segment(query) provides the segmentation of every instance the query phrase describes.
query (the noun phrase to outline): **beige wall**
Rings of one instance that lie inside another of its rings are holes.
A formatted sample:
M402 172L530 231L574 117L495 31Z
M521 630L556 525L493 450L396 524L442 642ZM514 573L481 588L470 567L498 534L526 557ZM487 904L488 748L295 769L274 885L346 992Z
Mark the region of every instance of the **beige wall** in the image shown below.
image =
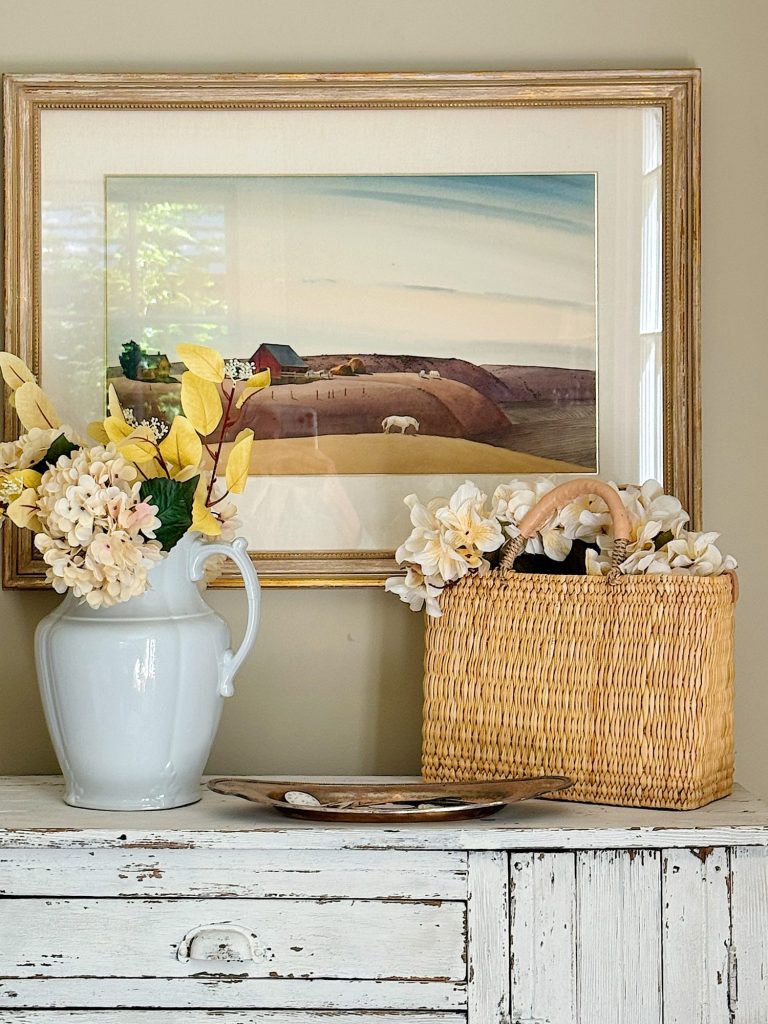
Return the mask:
M768 549L747 522L761 523L768 503L765 454L768 423L768 350L765 308L768 219L765 40L768 36L768 7L763 0L580 0L265 0L46 0L0 0L0 71L282 71L702 67L704 76L703 172L704 484L706 526L722 530L726 544L742 562L742 599L739 607L737 729L739 776L743 782L768 797L768 767L765 609ZM271 592L265 594L264 619L256 652L240 679L238 696L227 706L210 766L214 772L380 772L418 769L421 623L393 598L379 591ZM44 772L55 769L37 698L31 649L33 626L54 604L49 595L0 593L0 627L3 647L0 686L0 773ZM239 628L243 618L237 593L217 593L212 602Z

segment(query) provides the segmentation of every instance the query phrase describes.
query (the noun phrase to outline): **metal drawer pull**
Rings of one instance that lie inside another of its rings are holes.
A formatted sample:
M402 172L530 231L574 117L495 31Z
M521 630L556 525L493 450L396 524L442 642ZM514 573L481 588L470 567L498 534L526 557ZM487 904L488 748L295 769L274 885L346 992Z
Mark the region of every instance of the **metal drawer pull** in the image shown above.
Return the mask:
M187 933L179 944L177 951L177 958L182 964L192 960L205 961L256 961L259 957L256 936L246 928L229 922L197 926Z

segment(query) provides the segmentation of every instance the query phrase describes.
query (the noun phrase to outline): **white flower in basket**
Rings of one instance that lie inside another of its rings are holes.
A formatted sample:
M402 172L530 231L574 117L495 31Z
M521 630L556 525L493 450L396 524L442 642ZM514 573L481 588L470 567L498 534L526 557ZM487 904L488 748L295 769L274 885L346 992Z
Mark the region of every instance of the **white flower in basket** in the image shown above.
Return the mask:
M580 558L583 574L597 576L614 574L661 574L716 575L736 568L736 561L716 548L717 534L688 532L684 528L689 518L676 497L665 494L658 481L649 480L640 487L609 485L620 495L629 526L624 554L618 565L614 566L613 522L605 499L595 494L580 494L549 515L534 535L518 541L526 555L543 558L532 571L573 573L573 565L562 566L566 559ZM413 611L425 608L431 616L440 616L440 589L473 572L485 574L498 564L507 538L519 539L522 520L555 488L555 481L545 477L528 480L513 480L496 488L488 510L486 497L470 480L461 485L450 499L434 499L425 507L414 494L404 499L411 511L412 532L396 553L396 559L406 574L387 579L386 590L397 594Z

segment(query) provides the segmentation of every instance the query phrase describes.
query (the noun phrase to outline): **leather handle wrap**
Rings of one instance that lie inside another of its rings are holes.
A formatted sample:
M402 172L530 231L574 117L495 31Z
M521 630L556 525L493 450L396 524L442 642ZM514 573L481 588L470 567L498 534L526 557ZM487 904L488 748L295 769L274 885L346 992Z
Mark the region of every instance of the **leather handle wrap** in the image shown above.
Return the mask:
M603 481L592 478L571 480L557 486L540 500L527 514L520 525L520 534L506 545L500 564L503 571L511 569L515 560L524 548L526 540L534 536L547 521L566 504L575 498L584 494L594 494L602 498L608 507L614 525L614 543L612 555L612 573L617 574L619 566L626 556L626 548L630 538L630 521L620 496L615 490Z

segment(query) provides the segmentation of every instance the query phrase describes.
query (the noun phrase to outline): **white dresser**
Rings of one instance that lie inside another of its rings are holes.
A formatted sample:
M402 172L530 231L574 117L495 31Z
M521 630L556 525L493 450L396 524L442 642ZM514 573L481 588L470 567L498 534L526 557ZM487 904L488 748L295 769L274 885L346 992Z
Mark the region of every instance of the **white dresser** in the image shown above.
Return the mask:
M387 1024L760 1024L768 1022L768 809L744 792L694 813L654 812L538 801L518 805L491 819L462 825L363 826L315 825L285 819L248 803L206 792L201 804L175 811L130 813L79 811L62 805L58 779L0 780L0 1022L10 1024Z

